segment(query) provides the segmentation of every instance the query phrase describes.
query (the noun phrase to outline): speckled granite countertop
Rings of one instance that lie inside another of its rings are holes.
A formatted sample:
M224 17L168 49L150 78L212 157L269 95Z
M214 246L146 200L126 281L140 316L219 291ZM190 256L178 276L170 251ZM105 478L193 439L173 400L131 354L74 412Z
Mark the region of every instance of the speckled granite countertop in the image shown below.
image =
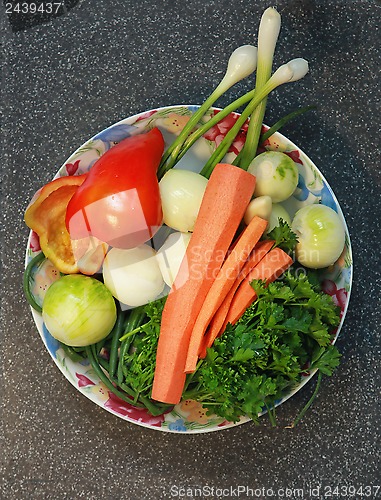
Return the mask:
M220 487L219 497L233 498L239 486L253 488L253 497L264 498L263 489L271 488L276 499L287 489L294 499L303 488L304 498L328 497L325 487L374 486L380 483L380 329L380 253L378 244L381 213L379 23L381 7L378 1L273 0L283 17L282 33L277 51L276 64L300 55L310 60L310 74L298 84L287 86L270 98L266 121L271 122L299 105L317 103L318 110L287 126L284 132L312 157L333 187L342 207L351 233L355 262L355 280L347 318L337 344L343 355L341 365L332 378L324 380L316 402L297 429L285 428L314 390L311 383L278 410L280 427L273 429L264 418L259 426L248 424L217 433L187 436L161 433L134 426L102 410L77 392L55 367L36 330L21 287L25 246L28 232L23 223L23 213L32 194L55 173L71 151L96 132L122 118L153 107L183 102L200 103L222 75L228 53L241 44L254 43L260 15L269 2L219 1L86 0L52 22L13 32L1 6L5 55L2 91L3 112L1 177L2 195L2 256L1 377L2 431L0 435L2 498L159 499L194 492L179 487L206 487L203 497Z

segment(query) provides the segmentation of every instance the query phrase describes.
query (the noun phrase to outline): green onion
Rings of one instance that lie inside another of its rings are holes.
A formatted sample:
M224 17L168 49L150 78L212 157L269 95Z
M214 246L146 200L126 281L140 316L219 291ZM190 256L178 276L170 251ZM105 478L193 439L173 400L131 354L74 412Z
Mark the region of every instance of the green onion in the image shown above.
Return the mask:
M287 64L281 65L268 81L258 92L256 91L253 98L242 113L236 122L226 135L209 159L200 173L209 179L215 165L220 162L228 151L230 146L246 121L264 98L277 87L285 83L296 81L303 77L308 71L308 65L307 61L301 58L290 60ZM243 168L241 164L239 166Z
M280 30L281 20L279 13L273 8L267 8L261 19L258 35L258 61L256 77L256 85L255 89L259 92L265 85L271 76L273 60L275 48ZM239 165L246 170L256 153L267 102L267 97L265 97L252 113L250 119L247 135Z
M124 387L124 392L120 391L115 387L113 383L106 375L103 371L100 365L96 355L94 344L93 345L85 347L86 354L95 373L108 389L118 397L124 401L134 405L138 407L144 407L140 404L134 403L131 397L135 397L137 393L130 391L129 395L125 394L128 393Z
M118 355L118 351L120 342L119 340L125 319L124 313L120 310L120 306L117 306L117 319L113 328L112 333L112 337L110 350L109 363L109 373L110 377L114 377L115 373L117 369Z
M231 113L237 110L241 106L252 100L255 95L255 90L252 90L240 97L224 108L216 114L205 123L188 136L188 138L186 139L182 148L176 159L177 163L195 142L207 132L214 126Z
M77 351L73 349L73 347L67 345L61 342L60 341L60 345L63 350L68 357L74 362L78 362L83 361L84 357L82 354Z
M314 401L318 393L321 384L322 376L322 372L319 370L318 374L317 383L314 391L311 397L297 416L292 423L288 428L294 428L298 423L304 416Z
M256 47L249 45L245 45L236 49L230 56L226 73L221 81L212 93L200 107L191 117L180 134L166 151L163 156L158 171L158 175L159 179L176 163L176 159L184 142L198 122L220 96L236 83L250 75L255 70L257 62L257 51Z
M121 342L121 344L119 352L119 359L117 369L117 377L118 385L120 386L123 382L125 376L124 367L124 362L125 356L127 353L131 345L132 341L132 337L130 337Z
M317 109L317 106L311 105L296 110L284 116L268 129L265 133L261 135L259 143L263 143L286 124L298 116L308 111Z
M140 306L132 310L129 315L124 325L123 331L123 335L119 338L120 346L119 353L118 362L116 370L117 374L118 385L122 386L121 385L127 373L127 368L125 365L125 357L134 339L135 334L139 331L145 317L144 307Z
M35 256L28 264L24 272L23 279L23 288L25 296L30 306L34 309L41 314L42 310L41 306L37 303L30 289L32 274L33 269L45 259L45 255L41 252Z

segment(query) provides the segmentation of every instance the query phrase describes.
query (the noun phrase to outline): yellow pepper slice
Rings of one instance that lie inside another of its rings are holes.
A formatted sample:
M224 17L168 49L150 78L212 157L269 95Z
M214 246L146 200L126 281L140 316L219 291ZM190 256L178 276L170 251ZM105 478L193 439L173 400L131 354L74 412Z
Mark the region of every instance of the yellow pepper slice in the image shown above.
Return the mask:
M26 210L24 217L25 222L29 228L35 231L39 235L41 249L46 256L60 272L67 274L79 273L78 258L74 254L74 246L66 227L65 220L67 206L69 201L77 189L83 182L86 178L86 174L78 176L66 176L55 179L44 186L36 193Z

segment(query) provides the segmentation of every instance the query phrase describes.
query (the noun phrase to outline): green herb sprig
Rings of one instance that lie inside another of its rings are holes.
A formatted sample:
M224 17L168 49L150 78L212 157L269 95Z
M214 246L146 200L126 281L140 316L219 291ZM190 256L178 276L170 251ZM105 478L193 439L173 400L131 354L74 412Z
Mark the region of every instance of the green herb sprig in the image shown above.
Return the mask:
M258 414L269 408L274 408L279 400L299 383L304 366L310 362L309 370L317 370L325 375L331 375L338 364L340 356L335 346L331 344L333 330L340 322L339 309L333 302L331 297L318 290L316 286L309 282L307 275L296 275L291 271L285 274L282 279L267 286L259 280L251 283L259 298L248 309L235 326L229 325L223 335L217 339L204 360L200 362L197 371L190 376L191 380L187 387L184 397L198 400L213 413L232 421L238 421L243 414L249 416L254 422L258 422ZM274 420L273 410L271 415Z

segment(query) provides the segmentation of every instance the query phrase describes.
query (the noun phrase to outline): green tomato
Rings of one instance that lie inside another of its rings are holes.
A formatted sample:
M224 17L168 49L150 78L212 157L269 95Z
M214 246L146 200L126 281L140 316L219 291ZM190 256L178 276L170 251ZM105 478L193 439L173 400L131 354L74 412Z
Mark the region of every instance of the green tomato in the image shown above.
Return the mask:
M291 227L298 237L299 242L296 247L296 256L298 261L304 266L317 269L326 267L333 264L339 257L343 250L345 242L345 231L341 220L337 213L330 207L318 204L314 204L301 208L295 215Z
M116 305L111 293L104 284L94 278L78 274L63 276L49 287L44 298L42 309L42 316L48 330L53 337L65 344L71 346L87 346L102 340L111 332L116 320Z
M285 200L291 196L297 186L298 180L298 170L292 159L287 155L283 153L274 151L267 151L254 158L247 170L256 177L256 184L254 196L270 196L274 204Z

